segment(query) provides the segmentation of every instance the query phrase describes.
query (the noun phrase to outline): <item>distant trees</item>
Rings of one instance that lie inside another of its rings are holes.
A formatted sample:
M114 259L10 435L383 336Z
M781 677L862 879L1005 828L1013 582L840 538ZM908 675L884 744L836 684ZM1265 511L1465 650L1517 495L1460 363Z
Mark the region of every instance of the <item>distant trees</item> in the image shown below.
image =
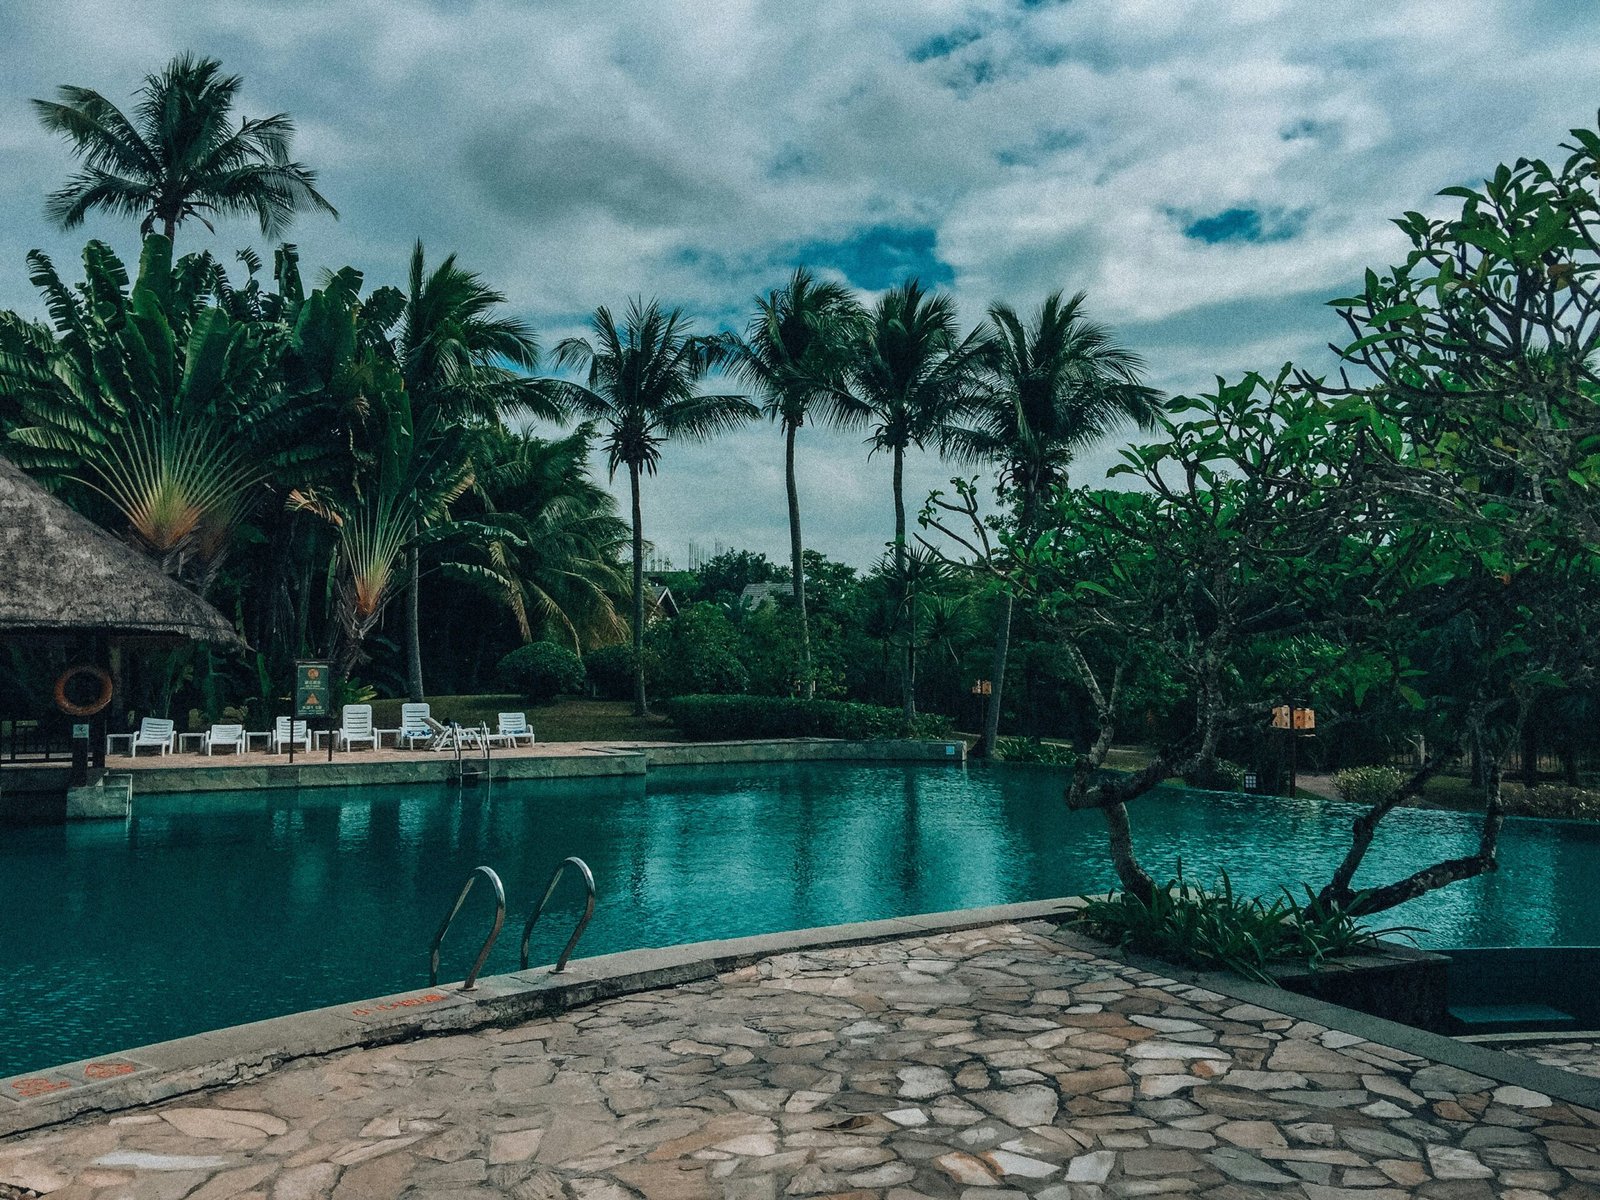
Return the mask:
M170 244L184 221L195 218L214 231L210 215L254 215L264 236L280 237L298 212L313 208L337 217L337 211L316 188L316 172L289 157L295 125L285 113L233 123L233 108L243 80L222 73L220 61L184 53L174 58L160 73L145 76L131 117L94 89L65 85L57 89L57 99L32 101L42 125L67 139L81 163L81 170L47 200L47 212L63 229L77 228L96 209L139 219L143 235L159 229Z

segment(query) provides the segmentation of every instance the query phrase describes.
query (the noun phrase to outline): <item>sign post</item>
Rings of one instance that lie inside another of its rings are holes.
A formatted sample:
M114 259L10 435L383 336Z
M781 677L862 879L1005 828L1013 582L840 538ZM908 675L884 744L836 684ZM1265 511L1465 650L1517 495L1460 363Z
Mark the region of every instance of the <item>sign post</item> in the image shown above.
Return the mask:
M309 733L312 720L319 718L327 719L331 711L331 673L328 663L321 661L297 661L295 665L296 674L294 702L294 712L291 718L290 739L290 760L292 764L294 749L294 724L298 719L305 722ZM330 762L332 755L332 740L330 735L329 744Z

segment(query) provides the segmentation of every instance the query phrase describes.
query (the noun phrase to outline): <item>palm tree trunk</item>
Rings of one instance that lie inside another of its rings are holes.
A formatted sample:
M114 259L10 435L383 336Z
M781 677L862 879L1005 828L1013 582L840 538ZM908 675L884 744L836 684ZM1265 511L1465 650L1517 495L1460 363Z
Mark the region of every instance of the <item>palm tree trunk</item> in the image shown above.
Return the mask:
M643 645L645 606L643 571L642 524L639 469L638 463L629 463L633 548L632 584L633 588L633 659L635 699L634 714L639 717L646 715L647 707L644 678Z
M407 594L406 635L409 698L412 703L420 703L424 696L424 689L420 648L420 616L419 603L420 581L420 556L417 548L413 545L408 552L408 569L409 577Z
M901 592L900 600L902 611L909 618L909 606L911 599L905 573L907 556L905 507L903 492L903 447L895 446L893 461L893 482L895 513L894 562ZM902 708L908 719L915 716L915 663L913 646L914 630L904 649L901 671Z
M175 241L176 222L173 218L168 217L164 219L164 234L170 245Z
M1008 655L1012 621L1014 600L1013 595L1008 589L1004 594L993 661L991 681L992 689L986 709L982 744L984 757L993 758L997 740L1004 678Z
M789 423L786 429L786 480L791 550L792 589L799 616L801 647L803 693L807 699L815 697L816 682L813 671L803 561L803 549L795 464L795 444L797 428Z

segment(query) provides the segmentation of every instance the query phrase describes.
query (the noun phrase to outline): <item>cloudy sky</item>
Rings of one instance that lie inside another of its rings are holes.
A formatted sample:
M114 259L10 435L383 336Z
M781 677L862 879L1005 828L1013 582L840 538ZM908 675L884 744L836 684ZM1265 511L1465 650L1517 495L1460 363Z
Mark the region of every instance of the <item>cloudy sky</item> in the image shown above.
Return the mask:
M296 156L315 167L343 218L305 217L293 232L308 265L358 265L372 282L398 282L413 238L486 274L549 344L581 328L587 312L643 292L685 306L706 329L740 324L750 298L805 262L870 294L912 273L953 291L969 324L997 297L1029 308L1051 289L1087 290L1093 311L1147 358L1151 381L1177 392L1247 369L1328 362L1325 343L1338 333L1323 302L1402 251L1389 218L1407 209L1437 210L1434 193L1522 154L1555 155L1567 128L1595 120L1600 27L1584 0L1446 0L1383 4L1273 0L826 0L813 4L752 0L247 0L1 0L9 34L0 112L0 306L37 310L21 261L33 246L70 260L89 234L136 253L132 224L99 216L71 236L53 232L42 216L43 195L70 171L68 151L37 128L25 101L69 81L126 102L142 76L184 48L217 56L246 79L242 113L291 112L299 126ZM781 442L774 428L756 427L711 446L671 446L646 496L647 536L681 565L693 540L785 553ZM862 566L880 552L892 528L887 462L867 459L858 434L805 431L801 488L809 544ZM262 239L245 224L224 224L214 238L195 225L179 241L225 253ZM928 458L907 471L913 503L952 472ZM1097 477L1114 455L1111 445L1083 457L1078 478Z

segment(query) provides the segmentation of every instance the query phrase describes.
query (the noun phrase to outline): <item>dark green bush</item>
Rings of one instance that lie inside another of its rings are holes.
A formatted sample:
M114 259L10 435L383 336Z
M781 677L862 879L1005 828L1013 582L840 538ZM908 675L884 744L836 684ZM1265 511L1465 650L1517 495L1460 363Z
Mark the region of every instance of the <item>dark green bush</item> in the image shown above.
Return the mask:
M718 740L767 737L819 737L861 740L904 737L935 739L949 736L950 722L942 716L924 714L908 721L901 710L851 702L748 696L693 695L674 698L665 704L668 715L690 740Z
M996 740L995 757L1003 761L1021 763L1034 763L1071 766L1076 762L1077 754L1071 746L1043 742L1037 738L1003 737Z
M634 680L634 658L631 644L625 643L594 648L584 658L587 678L599 698L607 700L625 700L633 698ZM649 671L650 652L646 649L647 675Z
M651 631L652 646L660 657L655 671L647 661L647 680L653 692L663 696L698 694L737 694L746 691L750 676L741 659L739 635L725 613L715 605L701 602L685 608L677 618Z
M1225 759L1217 758L1206 762L1202 762L1184 776L1185 782L1192 787L1204 790L1230 792L1239 792L1243 790L1246 772L1243 766Z
M1327 959L1371 950L1381 936L1413 932L1405 926L1370 930L1346 912L1324 907L1307 887L1307 903L1299 903L1288 892L1270 904L1259 898L1236 897L1226 871L1210 891L1185 880L1180 864L1177 878L1155 891L1149 904L1126 892L1090 901L1078 917L1086 932L1103 941L1195 967L1221 967L1256 981L1273 983L1267 969L1277 963L1303 963L1315 969Z
M1387 799L1405 782L1406 773L1396 768L1376 766L1366 766L1340 770L1333 775L1333 783L1342 798L1350 802L1370 806Z
M519 693L535 703L549 703L560 694L579 691L585 683L584 664L573 651L549 642L533 642L515 649L500 660L497 670L502 685Z

